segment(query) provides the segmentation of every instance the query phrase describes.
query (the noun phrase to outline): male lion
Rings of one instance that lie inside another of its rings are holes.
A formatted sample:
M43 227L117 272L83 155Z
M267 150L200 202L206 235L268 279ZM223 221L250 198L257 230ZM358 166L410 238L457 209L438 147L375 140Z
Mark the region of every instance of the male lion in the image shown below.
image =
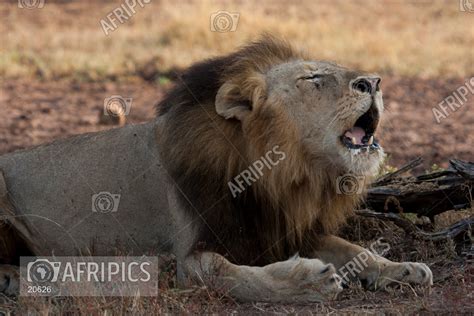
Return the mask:
M227 289L231 295L242 301L309 302L332 298L342 290L338 269L362 253L368 254L365 268L356 275L368 289L379 289L398 281L427 285L432 284L432 273L424 263L395 263L332 235L361 199L360 195L341 192L337 178L349 174L370 179L378 169L384 153L374 138L383 108L378 76L347 69L332 63L310 60L275 38L266 37L229 55L205 61L189 68L159 105L157 119L149 123L78 136L0 157L0 186L1 210L6 222L1 232L0 290L10 294L16 292L15 266L20 255L115 255L118 248L134 255L170 252L176 255L178 262L178 276L181 281L192 280ZM91 198L100 192L121 194L118 208L107 214L91 211Z

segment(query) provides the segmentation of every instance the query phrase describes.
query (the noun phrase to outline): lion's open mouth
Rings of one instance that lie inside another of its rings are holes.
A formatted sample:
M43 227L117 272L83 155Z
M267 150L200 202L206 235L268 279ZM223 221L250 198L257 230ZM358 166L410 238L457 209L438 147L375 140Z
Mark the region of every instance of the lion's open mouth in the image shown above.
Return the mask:
M374 136L379 120L379 115L376 108L373 104L370 109L359 118L351 129L345 131L341 137L341 141L343 145L350 149L362 149L360 148L375 150L380 148Z

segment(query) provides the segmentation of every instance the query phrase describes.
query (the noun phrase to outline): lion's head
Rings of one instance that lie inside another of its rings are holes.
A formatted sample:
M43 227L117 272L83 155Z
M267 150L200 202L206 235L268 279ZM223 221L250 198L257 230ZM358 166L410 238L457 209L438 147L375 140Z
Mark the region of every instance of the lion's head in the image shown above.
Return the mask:
M329 62L313 61L294 51L286 43L271 37L266 37L232 54L194 65L178 79L178 84L158 106L160 117L164 122L159 137L165 163L194 212L198 211L211 230L226 229L221 241L224 245L229 234L238 239L229 229L240 227L249 230L248 234L256 234L274 253L285 255L301 248L306 236L333 231L360 200L360 195L340 191L338 179L347 174L357 177L371 177L376 172L383 157L383 152L374 137L383 110L382 97L377 76L347 69ZM286 158L273 167L255 170L254 162L274 151L275 145ZM246 189L236 197L229 194L229 183L240 174L245 174ZM219 203L220 212L209 217L201 214L214 203ZM249 170L252 180L249 184Z

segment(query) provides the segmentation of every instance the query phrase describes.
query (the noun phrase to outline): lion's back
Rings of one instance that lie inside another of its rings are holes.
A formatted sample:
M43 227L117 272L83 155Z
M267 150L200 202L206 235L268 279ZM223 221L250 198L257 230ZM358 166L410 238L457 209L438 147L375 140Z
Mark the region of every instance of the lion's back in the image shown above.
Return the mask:
M170 184L161 164L154 136L154 122L146 124L124 127L103 132L80 135L53 143L0 156L0 168L4 175L11 202L17 215L26 220L29 226L38 231L47 242L45 252L50 254L53 249L57 255L74 255L79 250L92 250L101 255L108 255L115 247L140 252L155 249L163 249L170 248L167 239L177 228L170 214L168 191Z

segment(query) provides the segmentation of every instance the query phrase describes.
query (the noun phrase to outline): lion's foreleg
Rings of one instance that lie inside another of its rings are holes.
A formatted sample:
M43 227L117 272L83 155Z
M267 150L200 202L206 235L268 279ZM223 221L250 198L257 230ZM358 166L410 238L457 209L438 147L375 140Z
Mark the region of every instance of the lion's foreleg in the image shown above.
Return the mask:
M279 302L309 302L322 301L334 298L342 290L340 279L332 265L324 264L320 260L295 257L288 260L274 263L263 267L236 265L230 262L222 256L212 252L201 252L188 256L185 262L186 275L194 281L230 295L238 300L245 302L252 301Z
M314 257L333 264L335 266L338 273L345 281L359 279L366 288L377 290L375 289L385 288L388 284L395 283L407 283L427 285L432 285L432 272L426 264L413 262L403 262L401 263L393 262L369 250L354 244L335 236L323 236L321 240L314 252Z

